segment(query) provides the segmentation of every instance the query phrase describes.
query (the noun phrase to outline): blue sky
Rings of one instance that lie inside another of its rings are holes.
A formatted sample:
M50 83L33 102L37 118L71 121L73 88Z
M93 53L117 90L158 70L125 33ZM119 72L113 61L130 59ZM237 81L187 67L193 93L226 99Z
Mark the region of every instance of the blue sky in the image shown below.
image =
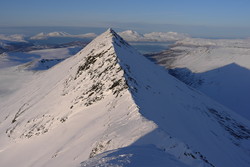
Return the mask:
M78 26L101 27L112 27L128 29L133 29L144 32L155 31L175 31L175 30L188 33L207 34L211 33L224 34L236 33L243 35L250 35L250 0L0 0L0 26ZM215 31L217 27L219 32Z

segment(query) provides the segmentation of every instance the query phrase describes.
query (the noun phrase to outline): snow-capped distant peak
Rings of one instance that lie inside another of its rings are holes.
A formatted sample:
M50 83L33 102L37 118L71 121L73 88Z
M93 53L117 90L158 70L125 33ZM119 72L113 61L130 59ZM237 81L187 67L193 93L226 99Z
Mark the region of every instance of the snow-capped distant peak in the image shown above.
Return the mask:
M24 38L25 36L21 34L16 34L10 35L0 34L0 41L13 42L27 42Z
M141 36L138 32L131 30L128 30L118 33L120 35L128 35Z
M166 40L167 41L174 41L181 40L185 39L189 37L187 34L185 34L174 32L151 32L153 33L144 34L145 37L149 40L158 41L162 41Z
M82 34L74 35L64 32L53 32L47 33L41 32L43 33L40 33L34 36L30 37L30 39L35 40L39 40L46 39L52 37L64 37L79 38L93 38L97 36L95 33L90 33Z
M143 34L139 34L138 32L131 30L126 30L128 31L119 32L118 34L124 38L125 40L132 41L156 41L160 42L173 41L182 40L190 37L189 36L189 35L181 33L173 32L154 32Z
M31 37L30 39L34 40L45 39L49 38L50 37L64 37L68 35L67 33L63 32L56 32L46 33L42 32L36 35Z
M52 33L48 33L47 36L50 37L61 37L67 36L71 35L65 32L50 32Z

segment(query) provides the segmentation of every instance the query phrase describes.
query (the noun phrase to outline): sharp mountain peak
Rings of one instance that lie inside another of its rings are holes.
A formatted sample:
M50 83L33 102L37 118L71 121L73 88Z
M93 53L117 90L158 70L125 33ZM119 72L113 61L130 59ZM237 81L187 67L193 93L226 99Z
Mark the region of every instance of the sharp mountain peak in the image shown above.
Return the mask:
M66 60L43 73L38 74L34 80L30 82L29 87L23 88L1 107L3 111L0 117L0 145L0 166L77 166L82 162L106 151L129 146L138 145L147 148L148 145L153 145L160 152L169 154L188 166L226 166L230 167L237 166L247 167L249 163L248 147L246 145L250 137L249 122L197 91L182 83L169 75L167 71L146 59L111 29L107 31L97 37L76 55ZM45 149L40 147L51 142L55 143ZM21 157L22 161L18 163L14 162L15 157ZM22 154L28 147L30 151L26 154ZM40 152L35 152L38 148Z

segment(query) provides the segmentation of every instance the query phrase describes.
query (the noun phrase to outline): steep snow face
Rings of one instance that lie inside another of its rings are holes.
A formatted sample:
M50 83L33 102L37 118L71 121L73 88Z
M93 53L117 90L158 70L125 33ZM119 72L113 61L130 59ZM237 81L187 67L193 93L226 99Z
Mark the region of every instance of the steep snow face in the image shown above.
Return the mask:
M249 122L244 120L202 94L184 85L173 78L163 69L157 67L137 53L136 51L115 45L116 53L120 56L122 67L127 67L126 73L126 77L129 82L135 101L140 108L140 111L147 119L152 120L163 130L173 136L183 141L195 150L199 150L214 166L235 166L240 161L244 167L249 165L248 156L249 145L245 146L245 142L249 143L250 132L249 129ZM151 139L151 134L149 134L140 140L147 140L147 136ZM240 130L241 123L247 130ZM236 158L233 161L230 157ZM165 148L163 143L161 147ZM194 155L194 157L199 157L198 155ZM160 146L161 144L155 144ZM237 137L239 134L240 138Z
M196 91L170 76L164 69L155 65L141 55L113 31L109 29L93 41L75 56L71 57L47 71L36 75L34 80L30 82L30 86L22 89L6 102L0 104L2 112L0 116L0 166L79 166L110 165L110 159L116 159L115 166L120 164L119 157L129 156L134 153L140 157L151 157L152 150L157 156L163 156L167 160L155 159L168 164L183 166L240 166L245 167L249 166L249 141L250 135L249 122ZM113 154L103 152L121 148ZM98 165L100 157L106 161ZM133 164L138 164L137 160Z

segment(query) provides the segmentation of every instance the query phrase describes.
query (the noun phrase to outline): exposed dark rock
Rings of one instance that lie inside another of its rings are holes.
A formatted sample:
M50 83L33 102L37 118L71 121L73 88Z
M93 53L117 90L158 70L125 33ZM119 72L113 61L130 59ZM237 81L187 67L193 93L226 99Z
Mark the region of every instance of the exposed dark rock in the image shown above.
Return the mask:
M208 110L216 119L220 125L236 139L240 140L245 139L250 139L250 129L247 128L247 127L240 123L235 120L228 115L223 115L216 110L211 108L208 109Z

